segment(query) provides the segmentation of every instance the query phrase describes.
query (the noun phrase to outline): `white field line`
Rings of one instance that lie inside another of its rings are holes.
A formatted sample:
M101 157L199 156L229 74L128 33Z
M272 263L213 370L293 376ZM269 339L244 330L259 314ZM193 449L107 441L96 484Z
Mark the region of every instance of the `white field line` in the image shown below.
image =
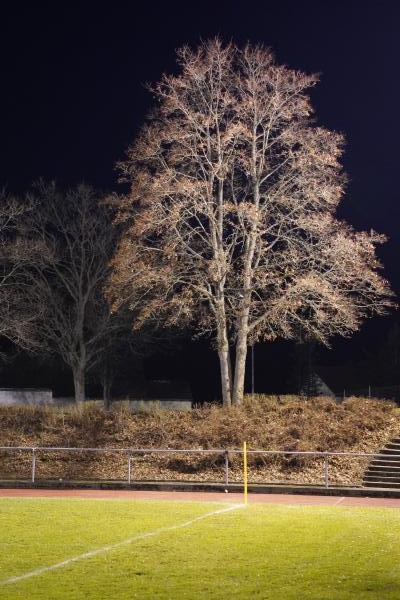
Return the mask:
M197 517L183 523L161 528L145 533L136 535L116 543L101 547L95 550L84 553L57 563L30 571L20 575L11 577L4 580L0 581L0 585L10 584L19 582L29 578L38 576L43 574L69 565L76 562L103 554L132 543L168 532L191 526L195 523L215 515L221 514L244 507L243 503L220 509Z

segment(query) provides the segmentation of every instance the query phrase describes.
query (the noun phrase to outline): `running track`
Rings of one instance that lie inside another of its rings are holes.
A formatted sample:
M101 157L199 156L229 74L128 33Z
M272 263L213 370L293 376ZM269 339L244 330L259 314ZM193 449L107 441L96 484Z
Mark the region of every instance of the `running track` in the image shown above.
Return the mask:
M103 490L76 490L16 489L0 489L0 497L32 497L61 498L87 498L110 499L155 500L184 501L217 502L225 501L243 503L243 494L238 493L204 492L171 492L149 491ZM295 505L316 505L374 507L400 508L400 499L394 498L353 497L331 496L301 495L266 494L248 494L248 504L257 503L286 504Z

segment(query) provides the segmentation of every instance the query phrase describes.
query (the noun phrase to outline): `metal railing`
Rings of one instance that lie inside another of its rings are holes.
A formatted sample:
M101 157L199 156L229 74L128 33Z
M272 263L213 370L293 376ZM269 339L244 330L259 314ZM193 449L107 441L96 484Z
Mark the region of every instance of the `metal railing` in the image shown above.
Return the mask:
M234 455L243 455L243 450L233 449L182 449L160 448L94 448L78 447L2 446L0 452L25 452L31 454L30 469L30 481L34 484L37 480L37 463L38 455L55 452L74 453L78 452L99 453L118 453L126 456L126 482L131 486L133 479L132 462L137 455L173 455L211 455L223 457L223 481L219 482L227 486L231 483L229 476L230 466L229 456ZM278 456L289 457L293 456L323 458L323 466L322 481L325 488L330 487L329 460L334 457L369 458L400 458L395 454L364 453L350 452L330 452L308 451L270 450L247 450L247 456ZM134 480L138 483L142 480Z
M363 388L351 389L345 389L341 392L339 396L340 400L354 396L357 397L371 398L385 400L391 400L400 403L400 385L386 386L374 386L368 385Z

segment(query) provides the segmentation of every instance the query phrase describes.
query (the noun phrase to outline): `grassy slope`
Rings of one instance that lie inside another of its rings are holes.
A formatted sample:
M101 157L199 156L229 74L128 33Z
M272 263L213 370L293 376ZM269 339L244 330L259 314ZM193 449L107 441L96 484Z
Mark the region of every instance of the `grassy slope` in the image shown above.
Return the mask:
M0 585L0 598L9 600L49 598L53 600L115 598L165 599L170 598L219 600L223 598L277 600L364 600L396 600L400 586L398 537L400 533L400 512L392 509L354 509L335 507L314 507L254 505L233 512L211 516L182 529L164 532L18 583ZM0 518L5 526L1 527L0 546L1 580L37 567L47 565L134 535L181 523L218 508L215 504L112 501L24 500L1 499L0 504Z
M131 414L124 403L115 406L113 411L107 413L94 405L77 408L59 409L24 407L0 407L0 445L145 448L241 448L243 440L247 440L249 448L269 450L281 450L361 452L375 452L393 437L400 434L400 410L390 402L359 399L349 399L339 405L328 399L307 400L294 397L261 397L247 400L243 406L226 410L214 406L183 413L157 411L147 414ZM38 477L61 476L65 478L96 477L105 478L126 478L126 458L118 455L96 456L92 455L76 455L71 461L62 455L43 456L38 462ZM135 460L134 470L136 479L151 478L166 479L219 480L222 472L222 457L188 459L178 455L160 459L153 456ZM252 481L297 481L320 482L322 465L308 459L288 456L282 459L251 458L250 463L250 476ZM344 483L358 482L366 462L345 459L332 459L329 474ZM11 455L0 454L0 477L12 473L15 466ZM240 480L241 468L238 457L232 466L232 480ZM19 457L21 468L28 474L30 456Z

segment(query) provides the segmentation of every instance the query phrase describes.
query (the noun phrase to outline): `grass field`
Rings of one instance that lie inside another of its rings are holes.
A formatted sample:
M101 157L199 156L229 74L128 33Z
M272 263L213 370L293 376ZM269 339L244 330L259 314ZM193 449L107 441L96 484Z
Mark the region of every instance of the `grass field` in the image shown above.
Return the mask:
M398 600L400 596L400 511L394 509L257 505L236 508L228 503L162 502L149 501L62 499L2 499L0 503L0 600L71 599L75 600L130 599L191 599L356 600Z

